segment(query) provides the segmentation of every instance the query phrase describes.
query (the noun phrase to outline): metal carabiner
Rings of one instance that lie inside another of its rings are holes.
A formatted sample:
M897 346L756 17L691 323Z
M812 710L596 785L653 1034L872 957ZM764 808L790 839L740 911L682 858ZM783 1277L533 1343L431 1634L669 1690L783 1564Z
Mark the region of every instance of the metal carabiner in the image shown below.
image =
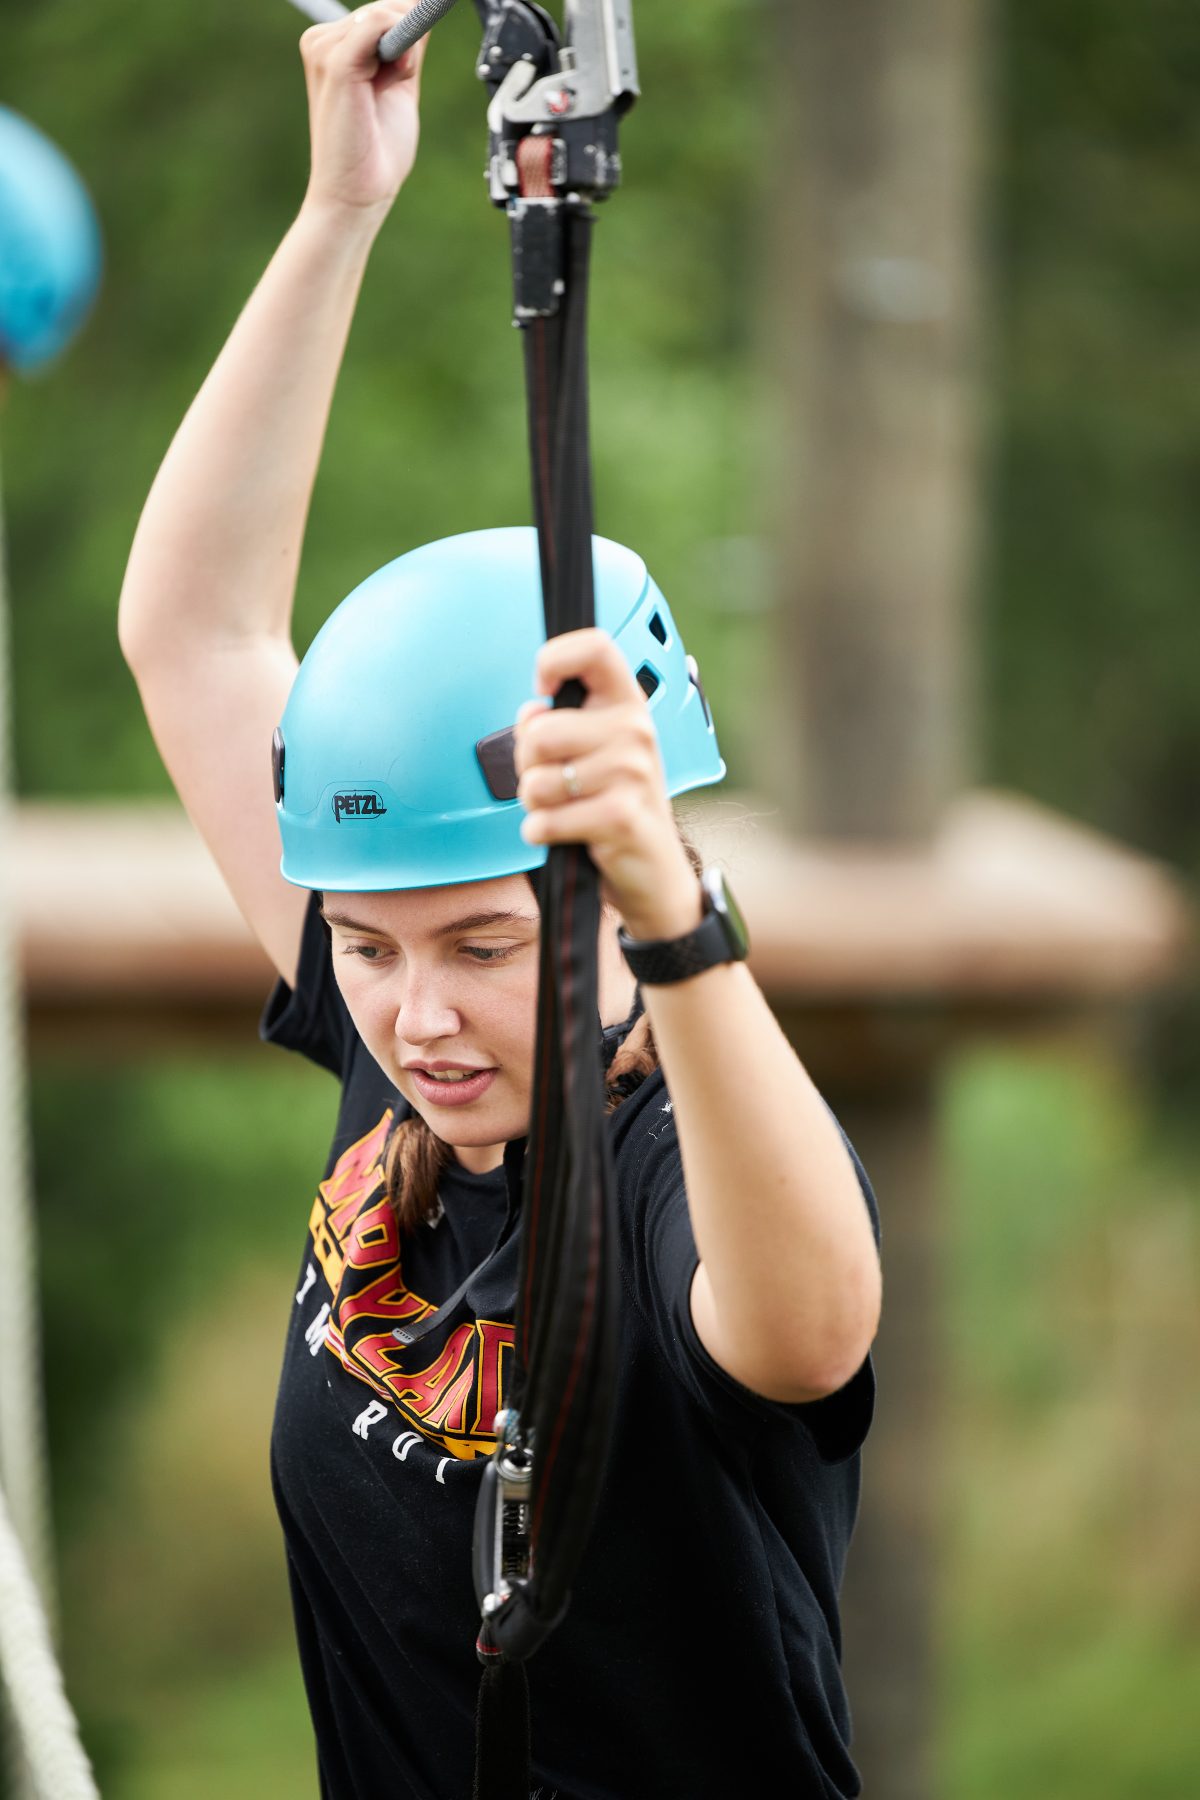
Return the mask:
M532 1478L532 1451L521 1439L519 1415L508 1409L497 1414L494 1427L498 1441L497 1448L485 1468L476 1507L473 1542L473 1571L477 1599L485 1619L498 1610L513 1593L513 1583L528 1580L531 1570L528 1518Z

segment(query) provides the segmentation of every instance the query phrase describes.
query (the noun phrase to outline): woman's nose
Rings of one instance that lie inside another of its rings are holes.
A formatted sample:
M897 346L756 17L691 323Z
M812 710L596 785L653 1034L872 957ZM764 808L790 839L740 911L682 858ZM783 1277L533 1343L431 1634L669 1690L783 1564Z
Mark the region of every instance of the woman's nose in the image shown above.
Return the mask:
M456 1035L461 1028L461 1018L444 983L429 975L421 976L410 968L406 975L396 1015L395 1030L397 1036L413 1048L419 1048Z

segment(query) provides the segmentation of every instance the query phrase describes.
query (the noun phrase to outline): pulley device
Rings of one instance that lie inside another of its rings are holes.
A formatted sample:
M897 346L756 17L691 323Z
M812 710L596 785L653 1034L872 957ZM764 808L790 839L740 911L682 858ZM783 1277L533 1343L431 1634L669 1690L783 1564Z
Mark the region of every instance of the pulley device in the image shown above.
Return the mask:
M530 1787L529 1713L523 1663L562 1619L594 1514L610 1436L617 1323L613 1172L605 1118L596 957L600 912L599 878L583 846L554 846L536 880L542 919L534 1090L528 1139L509 1146L505 1161L513 1217L520 1203L522 1229L513 1380L497 1423L497 1449L484 1470L476 1522L473 1570L482 1614L477 1649L482 1662L475 1800L527 1800ZM621 177L618 122L638 94L630 0L565 0L563 28L534 0L474 0L484 31L475 71L489 89L487 183L492 201L507 212L511 230L514 318L524 337L531 474L547 637L594 624L591 482L586 369L587 282L594 203L608 197ZM422 0L379 41L380 60L397 61L455 2ZM310 16L337 17L330 0L293 0ZM554 699L556 707L583 703L581 686L569 682Z

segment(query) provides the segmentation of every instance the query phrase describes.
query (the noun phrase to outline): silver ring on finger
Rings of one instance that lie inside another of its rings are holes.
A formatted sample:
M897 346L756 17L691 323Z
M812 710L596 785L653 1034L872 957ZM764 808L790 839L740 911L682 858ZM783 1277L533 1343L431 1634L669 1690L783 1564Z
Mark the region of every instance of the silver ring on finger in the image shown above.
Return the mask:
M564 762L561 768L562 777L566 793L569 799L573 800L580 797L581 789L577 769L573 762Z

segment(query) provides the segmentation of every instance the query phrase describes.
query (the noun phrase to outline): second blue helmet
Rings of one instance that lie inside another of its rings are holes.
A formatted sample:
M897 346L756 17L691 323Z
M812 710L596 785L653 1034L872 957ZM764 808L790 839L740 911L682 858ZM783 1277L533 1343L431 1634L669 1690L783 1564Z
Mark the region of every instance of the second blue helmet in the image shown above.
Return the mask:
M82 322L98 289L101 267L101 235L91 200L70 162L44 134L18 114L0 106L0 361L20 371L30 371L58 355Z

